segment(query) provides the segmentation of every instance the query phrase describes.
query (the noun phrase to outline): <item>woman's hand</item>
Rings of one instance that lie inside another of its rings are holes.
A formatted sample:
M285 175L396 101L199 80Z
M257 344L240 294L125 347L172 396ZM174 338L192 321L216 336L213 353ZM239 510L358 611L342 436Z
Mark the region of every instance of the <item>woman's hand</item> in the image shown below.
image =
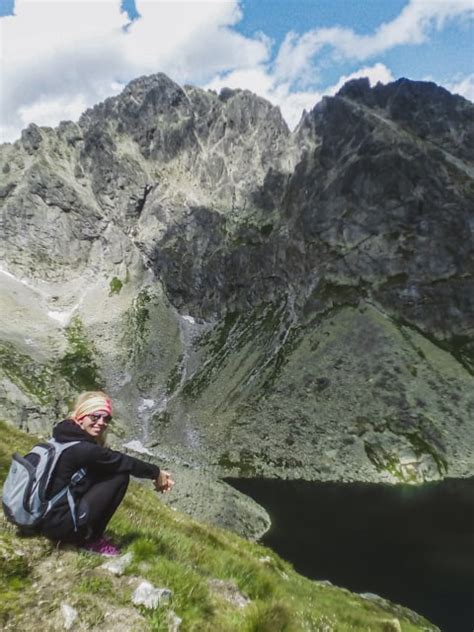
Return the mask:
M160 470L159 476L154 480L154 485L156 490L162 493L170 490L174 486L174 482L171 478L171 474L164 470Z

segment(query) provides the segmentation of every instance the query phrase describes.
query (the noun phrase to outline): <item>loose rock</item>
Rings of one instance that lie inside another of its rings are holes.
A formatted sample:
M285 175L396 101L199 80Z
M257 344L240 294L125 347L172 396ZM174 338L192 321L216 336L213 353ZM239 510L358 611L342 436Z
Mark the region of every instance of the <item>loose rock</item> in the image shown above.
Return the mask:
M60 607L61 613L63 617L64 621L64 629L69 630L71 629L78 616L77 611L73 607L66 603L62 603Z
M176 615L175 611L170 610L167 615L168 631L169 632L178 632L180 628L182 621L182 619Z
M248 605L252 601L246 596L240 592L237 586L234 582L217 579L210 579L208 584L212 592L218 595L233 605L242 608Z
M129 566L133 559L133 553L129 552L125 554L116 558L111 559L102 564L100 568L107 570L115 575L119 576L123 574L128 565Z
M168 602L172 594L170 590L166 588L157 588L147 581L142 581L133 594L132 601L134 605L142 605L150 609L154 609Z

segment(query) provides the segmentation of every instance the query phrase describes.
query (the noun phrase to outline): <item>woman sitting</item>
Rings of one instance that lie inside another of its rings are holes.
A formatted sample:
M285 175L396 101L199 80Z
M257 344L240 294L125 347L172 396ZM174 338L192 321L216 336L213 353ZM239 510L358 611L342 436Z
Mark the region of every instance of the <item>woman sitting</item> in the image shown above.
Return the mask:
M47 537L57 541L73 543L91 551L107 555L118 555L121 551L103 536L106 527L122 500L128 487L130 475L140 478L152 479L156 490L163 492L170 490L174 484L169 473L152 464L111 449L104 447L104 434L112 417L112 406L110 398L101 391L81 393L70 416L56 425L53 430L53 438L60 443L78 441L76 445L71 446L61 454L51 478L46 494L47 498L51 498L70 483L74 474L84 467L85 474L71 489L74 503L71 507L66 496L47 513L40 530Z

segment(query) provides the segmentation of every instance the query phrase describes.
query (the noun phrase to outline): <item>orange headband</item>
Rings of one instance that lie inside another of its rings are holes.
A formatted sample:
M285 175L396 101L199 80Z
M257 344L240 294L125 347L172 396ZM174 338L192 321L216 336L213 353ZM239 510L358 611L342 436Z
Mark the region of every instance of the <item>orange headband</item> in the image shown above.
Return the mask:
M108 413L106 414L112 415L112 405L110 399L106 398L107 397L97 395L87 400L81 404L73 411L72 416L74 419L79 420L88 415L89 414L99 411L104 411Z

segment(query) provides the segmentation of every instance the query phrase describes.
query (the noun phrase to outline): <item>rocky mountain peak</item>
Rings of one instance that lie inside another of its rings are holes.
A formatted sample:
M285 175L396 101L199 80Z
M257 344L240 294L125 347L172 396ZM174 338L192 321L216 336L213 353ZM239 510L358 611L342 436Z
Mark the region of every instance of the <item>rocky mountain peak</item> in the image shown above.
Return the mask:
M432 82L414 81L402 78L394 82L384 85L379 83L371 89L367 79L358 79L347 82L335 96L348 99L377 111L416 135L421 139L430 141L450 151L453 155L470 160L474 160L474 138L472 134L473 104L461 96L451 94L445 89Z
M29 125L18 142L0 147L3 295L3 363L0 376L0 403L10 415L33 408L37 421L52 413L52 402L31 383L73 392L86 383L66 368L87 349L87 378L122 398L122 413L133 419L145 442L159 435L169 446L225 468L237 463L255 463L259 473L304 470L310 478L339 472L337 464L351 462L351 475L371 480L405 470L400 454L427 476L442 476L446 463L464 473L472 470L472 452L463 452L452 437L474 436L473 402L469 386L473 369L474 105L432 84L405 80L371 88L366 79L352 81L304 115L298 128L290 134L278 108L245 90L224 90L220 93L178 85L163 74L135 79L119 94L86 111L78 123L64 122L56 130ZM255 445L260 441L271 456L266 461ZM295 446L296 459L286 458L285 446ZM218 442L227 436L229 450Z

